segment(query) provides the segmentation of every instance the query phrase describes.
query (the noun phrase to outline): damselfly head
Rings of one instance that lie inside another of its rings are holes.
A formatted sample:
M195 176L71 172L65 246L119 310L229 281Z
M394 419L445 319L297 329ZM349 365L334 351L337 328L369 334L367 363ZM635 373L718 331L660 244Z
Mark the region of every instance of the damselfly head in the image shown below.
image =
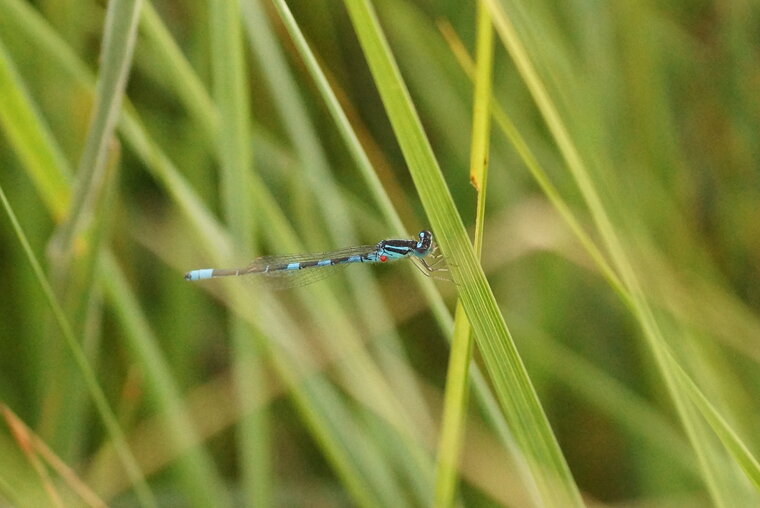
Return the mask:
M423 255L427 254L432 250L433 246L433 235L430 231L424 230L419 233L419 240L416 245L415 249L418 254Z

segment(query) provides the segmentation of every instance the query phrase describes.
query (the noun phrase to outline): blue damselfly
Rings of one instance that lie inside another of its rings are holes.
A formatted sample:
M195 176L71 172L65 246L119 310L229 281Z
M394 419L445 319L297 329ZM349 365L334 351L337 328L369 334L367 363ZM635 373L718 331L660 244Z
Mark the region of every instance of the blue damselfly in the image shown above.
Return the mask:
M202 269L190 271L185 275L185 279L191 281L230 276L253 276L259 278L274 289L281 289L309 284L325 277L331 273L333 268L355 263L383 263L409 258L422 273L429 277L434 272L446 269L437 266L443 258L436 252L437 248L431 232L426 230L419 233L418 240L392 239L383 240L374 245L367 245L352 247L321 253L316 253L259 257L252 261L247 267L235 269ZM433 259L430 264L426 259Z

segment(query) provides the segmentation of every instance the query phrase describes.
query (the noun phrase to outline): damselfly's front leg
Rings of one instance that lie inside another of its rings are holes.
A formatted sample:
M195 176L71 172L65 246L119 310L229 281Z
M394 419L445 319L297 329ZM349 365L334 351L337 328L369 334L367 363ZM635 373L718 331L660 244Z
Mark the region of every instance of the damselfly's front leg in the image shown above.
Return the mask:
M412 258L413 263L423 275L433 279L453 282L452 278L436 276L436 273L444 272L448 272L448 269L444 267L435 267L441 261L442 257L440 259L436 259L432 264L428 264L424 258Z

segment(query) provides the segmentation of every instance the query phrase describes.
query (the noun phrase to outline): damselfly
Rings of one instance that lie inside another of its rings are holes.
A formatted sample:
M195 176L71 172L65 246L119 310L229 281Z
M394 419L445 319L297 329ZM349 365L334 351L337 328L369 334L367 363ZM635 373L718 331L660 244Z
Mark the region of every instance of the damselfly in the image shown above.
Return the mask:
M218 277L251 275L262 279L266 284L275 289L281 289L309 284L327 276L332 272L331 268L343 266L353 263L383 263L409 258L424 275L431 276L434 272L446 269L438 266L443 258L437 252L431 231L421 231L418 236L419 240L391 239L383 240L374 245L367 245L352 247L321 253L317 253L258 257L246 267L237 269L201 269L188 272L185 276L185 280L194 281Z

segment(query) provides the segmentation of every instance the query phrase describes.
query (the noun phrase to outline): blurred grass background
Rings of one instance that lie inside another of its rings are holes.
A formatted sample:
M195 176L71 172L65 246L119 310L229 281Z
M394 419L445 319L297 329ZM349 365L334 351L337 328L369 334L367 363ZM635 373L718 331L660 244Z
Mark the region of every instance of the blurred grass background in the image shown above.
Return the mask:
M0 434L0 500L18 506L95 504L180 506L269 505L426 505L431 503L453 310L460 284L425 281L410 266L356 267L316 286L270 295L233 281L186 284L183 272L207 266L241 266L258 254L326 250L434 228L426 195L419 197L378 87L357 37L357 22L338 1L289 1L288 6L349 121L336 125L328 96L315 80L278 2L89 2L0 0L0 185L49 281L66 324L57 319L4 209L1 227L0 401L5 412ZM586 503L634 506L757 506L760 399L760 305L760 7L746 2L531 2L485 1L496 23L489 169L482 266L573 477ZM386 0L374 6L463 223L473 231L476 193L469 181L473 86L469 74L476 36L476 3ZM504 388L494 380L473 384L456 500L468 506L527 506L547 501L521 452L513 418L488 409L489 385ZM474 362L515 365L476 348Z

